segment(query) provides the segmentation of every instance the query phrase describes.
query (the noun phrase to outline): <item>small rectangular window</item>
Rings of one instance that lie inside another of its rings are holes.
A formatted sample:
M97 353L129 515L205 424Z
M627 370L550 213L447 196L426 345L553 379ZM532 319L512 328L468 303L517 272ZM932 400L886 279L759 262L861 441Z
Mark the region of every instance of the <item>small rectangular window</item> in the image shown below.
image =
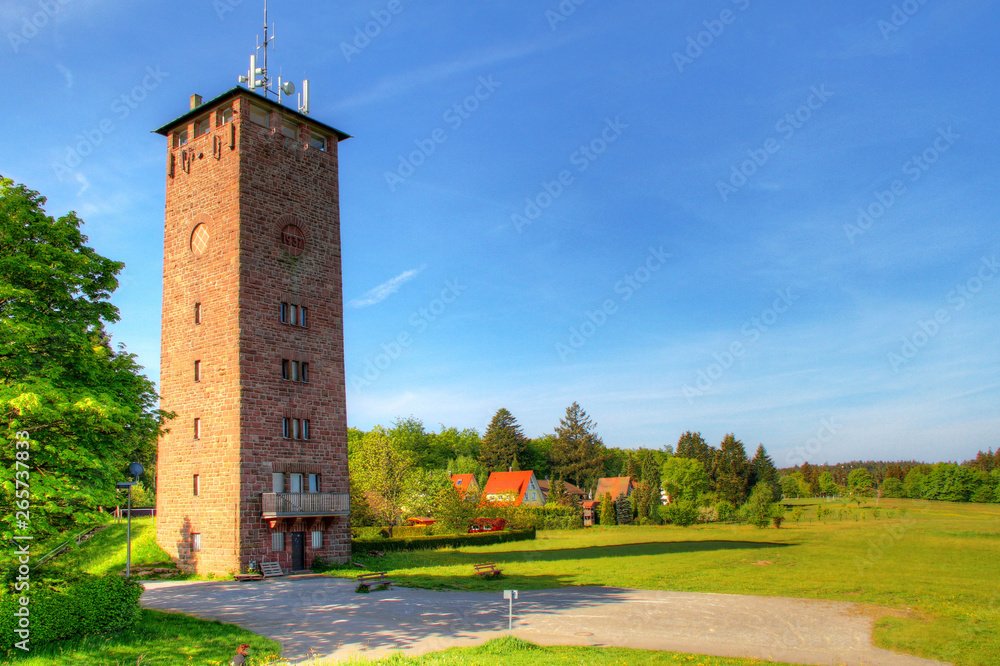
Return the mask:
M174 148L183 147L188 141L188 132L186 126L184 129L173 132L173 144Z
M193 474L193 496L199 496L200 490L200 474Z
M304 383L308 382L308 373L309 363L303 362L300 366L300 381Z
M303 489L303 475L300 473L292 473L290 476L290 493L301 494Z
M291 138L297 138L299 129L298 125L290 121L286 120L282 120L281 127L281 133L285 136Z
M281 372L283 380L288 380L290 375L289 374L289 361L286 359L282 359L281 364Z
M205 116L195 122L195 137L200 136L209 132L211 127L210 120L210 116Z
M300 420L293 418L291 421L291 435L290 435L292 439L300 439Z
M319 474L309 474L309 485L308 492L313 493L319 493Z
M196 441L200 439L201 429L201 422L200 418L195 418L193 424L193 437Z
M312 548L317 549L322 548L323 542L323 532L320 530L313 530L312 533L312 542L311 544Z
M301 424L302 434L302 440L310 440L310 420L302 420Z
M201 382L201 360L194 360L194 382Z
M309 144L311 148L316 149L322 151L326 151L326 137L323 135L312 131Z
M272 551L280 552L285 550L285 534L282 532L272 532L271 547Z
M227 107L229 108L219 109L216 114L216 125L220 126L227 123L231 121L233 116L233 111L232 107Z
M307 308L303 306L299 308L299 325L303 327L307 327Z
M294 326L298 324L298 306L291 304L289 306L289 314L288 323Z
M289 312L289 307L288 303L282 302L280 305L280 319L281 323L289 323L289 318L288 320Z
M275 493L284 493L284 474L279 472L272 473L272 491Z
M295 361L291 361L290 365L291 373L290 377L291 381L299 381L299 362Z
M286 417L282 419L282 436L285 438L291 438L291 419Z
M266 128L269 127L269 113L265 109L251 104L250 109L250 120L254 123Z
M194 322L196 325L201 324L201 302L196 302L194 310Z
M201 552L201 533L191 533L191 548L192 552Z

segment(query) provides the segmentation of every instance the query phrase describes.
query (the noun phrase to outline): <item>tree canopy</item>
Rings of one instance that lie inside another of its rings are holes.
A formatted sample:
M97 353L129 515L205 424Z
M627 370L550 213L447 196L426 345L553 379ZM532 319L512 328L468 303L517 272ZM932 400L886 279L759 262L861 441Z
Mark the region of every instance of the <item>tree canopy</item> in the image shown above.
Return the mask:
M124 480L129 462L139 461L151 470L155 465L156 442L165 419L171 416L157 408L158 396L133 355L113 346L104 326L119 320L118 309L108 301L118 285L117 276L125 265L97 254L81 231L82 222L73 211L57 219L45 214L45 197L0 176L0 409L5 421L1 457L7 469L14 470L16 433L25 433L30 441L27 463L30 481L31 525L36 538L72 526L103 506L116 504L116 482ZM15 482L13 474L6 476L0 489L1 539L12 537Z
M567 407L565 418L560 419L560 425L555 429L556 439L551 450L552 466L556 474L580 487L593 483L603 475L608 454L601 439L595 432L596 426L577 402Z
M479 461L489 472L506 471L515 465L515 461L527 458L528 448L528 442L514 416L505 408L500 408L495 414L483 437L479 452Z

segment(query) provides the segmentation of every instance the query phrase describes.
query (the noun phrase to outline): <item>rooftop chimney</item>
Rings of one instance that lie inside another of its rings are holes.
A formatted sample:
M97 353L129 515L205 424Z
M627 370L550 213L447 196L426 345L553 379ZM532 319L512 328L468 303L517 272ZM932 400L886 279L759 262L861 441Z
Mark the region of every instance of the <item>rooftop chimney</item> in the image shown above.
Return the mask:
M196 108L202 104L202 96L197 94L193 94L190 98L190 109L192 110Z

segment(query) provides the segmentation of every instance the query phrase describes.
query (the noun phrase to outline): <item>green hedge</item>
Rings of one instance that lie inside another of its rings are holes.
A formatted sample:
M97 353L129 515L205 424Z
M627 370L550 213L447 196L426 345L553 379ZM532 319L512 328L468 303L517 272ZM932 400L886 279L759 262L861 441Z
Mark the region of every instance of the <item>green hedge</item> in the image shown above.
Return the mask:
M14 614L20 607L19 596L29 597L30 647L80 635L96 634L120 631L138 625L140 609L138 601L143 589L139 583L116 575L101 576L84 575L71 581L33 581L26 592L18 592L9 587L0 596L0 653L14 649L14 644L22 639L15 631L19 626L19 618Z
M492 532L469 534L430 536L423 536L377 539L368 539L360 538L352 540L352 553L363 553L373 550L383 551L404 550L431 549L442 547L480 546L535 539L537 532L533 529L527 530Z

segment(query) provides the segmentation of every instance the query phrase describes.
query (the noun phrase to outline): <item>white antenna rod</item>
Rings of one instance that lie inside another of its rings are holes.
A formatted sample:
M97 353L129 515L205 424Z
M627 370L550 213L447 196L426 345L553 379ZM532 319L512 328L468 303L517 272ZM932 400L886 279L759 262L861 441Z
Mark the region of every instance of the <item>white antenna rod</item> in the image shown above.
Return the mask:
M277 88L271 89L271 78L268 74L268 48L274 49L276 30L274 25L268 26L267 5L267 0L264 0L264 37L261 43L259 35L254 53L250 58L250 68L247 74L239 77L239 83L245 83L250 90L262 89L262 93L266 99L273 93L278 103L282 104L281 97L282 93L289 96L295 94L296 90L293 83L284 81L281 73L277 78ZM304 79L302 93L299 98L299 113L309 114L309 81ZM261 67L257 66L259 56ZM264 53L259 53L262 48Z

